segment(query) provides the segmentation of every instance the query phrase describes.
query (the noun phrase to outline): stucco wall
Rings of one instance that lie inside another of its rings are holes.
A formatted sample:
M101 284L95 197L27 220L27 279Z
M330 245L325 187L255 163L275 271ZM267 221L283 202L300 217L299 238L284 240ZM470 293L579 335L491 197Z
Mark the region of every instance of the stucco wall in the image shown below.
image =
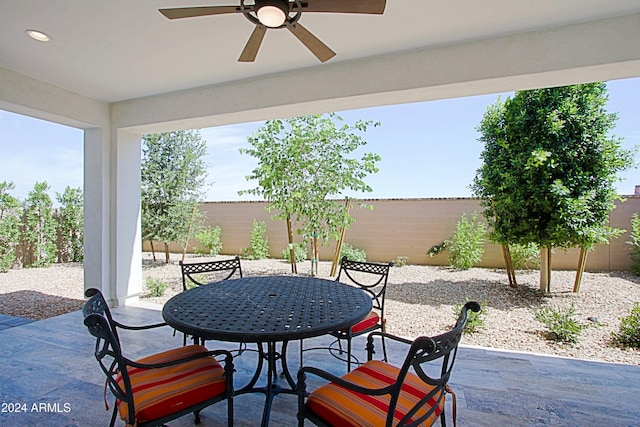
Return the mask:
M391 261L400 256L407 256L410 264L447 265L447 252L431 258L426 255L427 250L451 236L455 230L456 223L464 212L481 211L478 199L460 198L442 199L378 199L365 201L374 206L373 210L352 207L352 214L356 220L346 232L345 241L358 248L366 250L368 261ZM200 207L208 214L207 225L217 225L222 228L223 254L240 254L243 248L248 246L253 220L264 221L267 226L271 257L280 257L282 251L287 245L286 222L271 219L271 214L265 211L266 202L207 202ZM624 234L607 245L598 245L595 250L589 253L586 268L590 271L615 270L630 270L628 233ZM631 214L640 211L640 196L627 196L626 201L617 203L610 216L611 226L629 230ZM554 254L552 264L553 269L576 269L578 249L563 250L557 249ZM487 242L481 266L502 268L504 264L500 247ZM331 241L329 245L321 247L321 259L331 259L336 242ZM179 251L176 245L173 250ZM302 240L297 235L296 240Z

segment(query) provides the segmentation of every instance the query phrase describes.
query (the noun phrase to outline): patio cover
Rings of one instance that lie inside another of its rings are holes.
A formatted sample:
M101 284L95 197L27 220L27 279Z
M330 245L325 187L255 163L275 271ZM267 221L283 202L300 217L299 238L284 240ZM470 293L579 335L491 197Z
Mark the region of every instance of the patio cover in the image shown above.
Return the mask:
M237 58L253 26L240 15L193 18L171 22L158 13L157 8L185 6L179 2L113 0L108 2L28 0L0 0L0 108L5 110L84 129L85 257L85 286L101 288L112 304L123 304L138 297L141 287L140 196L140 144L143 133L206 127L291 116L587 82L640 76L640 3L636 0L543 0L520 2L505 0L432 2L422 0L388 1L384 15L308 14L300 22L338 53L336 57L322 65L287 31L269 30L255 63L237 63ZM45 44L29 39L24 32L31 27L48 33L53 40ZM237 0L194 0L188 6L236 4Z

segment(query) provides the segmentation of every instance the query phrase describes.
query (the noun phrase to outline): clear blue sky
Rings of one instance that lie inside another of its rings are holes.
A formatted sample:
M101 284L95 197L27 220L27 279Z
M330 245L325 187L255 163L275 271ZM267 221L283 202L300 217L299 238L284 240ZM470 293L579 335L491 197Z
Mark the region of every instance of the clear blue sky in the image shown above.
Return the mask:
M476 129L488 105L494 103L499 96L504 98L513 94L508 93L338 112L347 122L352 123L359 119L369 119L382 122L380 127L370 129L364 136L367 143L365 150L382 155L379 173L366 179L374 191L363 196L374 198L463 197L471 195L469 187L480 164L479 155L482 149ZM49 194L55 201L55 193L63 193L65 186L82 187L83 161L83 133L79 130L7 112L0 110L0 181L13 181L17 188L11 193L22 201L37 181L46 181L51 187ZM256 165L253 157L239 155L239 147L248 146L247 139L262 123L249 123L238 125L202 129L201 133L208 145L209 179L212 183L206 197L209 201L232 200L251 200L250 196L239 197L236 191L255 187L244 179ZM613 134L624 139L623 146L628 149L640 145L640 78L608 82L609 99L607 110L620 116ZM640 170L632 169L620 176L625 180L617 185L618 192L623 195L633 194L635 184L640 186ZM640 154L636 154L636 163L640 163Z

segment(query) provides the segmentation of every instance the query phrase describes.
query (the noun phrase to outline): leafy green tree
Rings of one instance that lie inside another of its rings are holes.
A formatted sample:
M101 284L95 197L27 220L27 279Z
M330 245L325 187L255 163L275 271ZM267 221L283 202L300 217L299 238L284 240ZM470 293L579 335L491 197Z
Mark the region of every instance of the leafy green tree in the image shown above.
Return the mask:
M20 241L20 232L22 224L22 209L20 205L20 201L8 192L16 188L13 182L0 182L0 272L6 272L13 267L17 256L16 251Z
M483 164L478 171L472 187L475 194L481 198L485 216L492 228L491 239L503 245L536 243L545 249L549 260L553 247L577 247L587 250L613 236L619 235L619 231L608 226L608 215L618 197L614 187L617 173L632 166L632 153L621 148L620 139L610 136L609 132L613 129L617 116L606 111L606 86L603 82L517 92L515 96L489 106L479 126L484 149L482 153ZM541 289L549 290L549 271L541 275Z
M67 186L62 194L56 192L56 198L60 205L57 221L58 249L58 258L60 262L82 262L83 258L83 233L84 229L83 212L83 191L79 188L72 188Z
M143 239L164 242L165 262L169 262L168 246L171 241L185 244L198 227L191 227L203 215L196 209L203 196L207 174L204 158L206 154L206 144L198 131L178 131L165 133L145 135L143 139L141 176L142 234Z
M342 227L347 227L353 220L346 205L335 200L346 190L368 192L373 190L363 181L367 175L378 172L376 163L382 159L378 154L366 153L359 159L348 156L366 143L360 134L366 132L369 126L380 124L361 120L352 125L346 123L336 113L317 115L267 121L248 141L253 148L241 149L241 153L256 157L258 165L246 179L258 181L258 187L238 193L262 196L269 204L268 211L277 210L276 219L294 219L297 225L297 234L302 234L306 239L313 238L316 249L318 239L326 241L330 238L337 238ZM317 261L317 249L315 252L315 261Z
M23 235L23 241L25 248L25 253L23 264L26 267L44 267L48 266L55 260L56 250L56 222L53 215L52 201L50 197L47 193L50 187L46 182L36 182L32 191L30 191L24 202L24 209L25 221Z

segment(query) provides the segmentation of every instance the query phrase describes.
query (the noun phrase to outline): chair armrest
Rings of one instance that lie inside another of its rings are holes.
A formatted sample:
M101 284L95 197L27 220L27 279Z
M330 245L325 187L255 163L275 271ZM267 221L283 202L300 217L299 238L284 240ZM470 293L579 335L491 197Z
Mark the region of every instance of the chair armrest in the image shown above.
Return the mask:
M224 355L224 364L226 365L233 362L233 357L229 351L225 350L213 350L173 360L167 362L150 364L141 363L125 358L126 365L142 369L154 369L177 365L201 358L213 356L214 358L217 356Z
M402 337L379 331L375 331L368 334L368 337L372 337L377 336L384 337L385 339L389 339L409 345L410 345L414 342L413 341Z
M306 394L306 373L318 376L330 382L351 390L368 395L382 395L391 393L396 386L396 382L386 387L380 388L369 388L360 386L321 369L309 366L305 366L300 368L297 375L298 383L296 387L299 396Z
M126 325L119 322L115 320L113 320L114 325L122 329L131 330L144 330L156 328L165 326L169 325L165 322L154 324L135 326Z
M375 353L374 338L378 337L380 340L387 339L411 346L413 342L411 340L384 332L378 331L373 331L367 335L367 342L366 346L367 352L367 360L373 360L373 356Z

